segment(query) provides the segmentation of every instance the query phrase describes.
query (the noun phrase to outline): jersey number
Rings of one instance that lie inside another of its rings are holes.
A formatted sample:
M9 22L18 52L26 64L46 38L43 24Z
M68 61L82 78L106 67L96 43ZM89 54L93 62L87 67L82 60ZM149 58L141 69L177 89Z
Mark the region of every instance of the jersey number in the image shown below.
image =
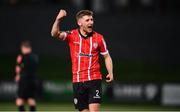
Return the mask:
M99 90L96 90L96 96L99 96Z

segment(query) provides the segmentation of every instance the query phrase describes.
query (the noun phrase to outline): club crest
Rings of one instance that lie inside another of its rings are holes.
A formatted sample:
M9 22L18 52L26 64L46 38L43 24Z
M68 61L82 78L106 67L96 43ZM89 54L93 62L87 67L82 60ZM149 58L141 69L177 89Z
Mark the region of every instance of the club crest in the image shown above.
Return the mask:
M77 98L74 98L74 104L77 104L78 102Z
M93 42L93 47L96 48L98 47L98 43L96 41L94 44Z

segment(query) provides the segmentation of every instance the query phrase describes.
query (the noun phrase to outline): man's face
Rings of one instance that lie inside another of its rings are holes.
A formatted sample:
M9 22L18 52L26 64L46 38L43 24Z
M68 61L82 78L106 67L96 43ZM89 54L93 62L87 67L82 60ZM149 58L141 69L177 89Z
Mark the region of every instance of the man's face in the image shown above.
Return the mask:
M27 54L31 52L31 48L29 47L21 46L21 50L22 54Z
M94 25L93 17L91 16L86 15L84 16L78 20L78 24L82 30L88 33L91 33L93 30L93 23Z

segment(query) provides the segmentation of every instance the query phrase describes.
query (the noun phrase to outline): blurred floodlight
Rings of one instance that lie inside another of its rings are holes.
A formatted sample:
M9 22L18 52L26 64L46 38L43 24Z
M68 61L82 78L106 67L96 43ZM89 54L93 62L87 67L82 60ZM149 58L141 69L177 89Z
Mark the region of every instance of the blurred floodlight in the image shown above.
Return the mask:
M103 1L105 0L94 0L93 3L93 9L96 13L100 13L105 11L107 9L106 2Z
M78 8L76 9L82 9L83 7L83 1L81 0L72 0L72 2L75 6L76 7Z
M128 6L129 2L129 0L116 0L115 3L115 5L117 5L121 7L125 7Z
M153 2L153 0L141 0L141 4L145 7L152 6Z

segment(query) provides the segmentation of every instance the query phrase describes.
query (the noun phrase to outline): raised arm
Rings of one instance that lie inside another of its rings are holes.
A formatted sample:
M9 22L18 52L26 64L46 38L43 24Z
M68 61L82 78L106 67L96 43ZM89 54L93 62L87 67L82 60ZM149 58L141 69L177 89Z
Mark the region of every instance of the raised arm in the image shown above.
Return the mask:
M64 40L65 39L67 35L66 32L64 32L60 31L60 26L59 28L60 24L61 20L62 22L62 18L66 16L66 11L64 10L60 10L59 13L56 18L54 23L52 27L51 33L52 37L58 38L62 40Z
M21 69L20 65L22 61L22 56L20 55L19 54L16 60L15 73L16 73L15 80L17 83L20 79L20 75Z
M105 77L107 78L106 82L112 82L114 80L113 75L113 63L110 55L109 54L110 53L105 54L104 56L106 68L108 72L108 75Z

